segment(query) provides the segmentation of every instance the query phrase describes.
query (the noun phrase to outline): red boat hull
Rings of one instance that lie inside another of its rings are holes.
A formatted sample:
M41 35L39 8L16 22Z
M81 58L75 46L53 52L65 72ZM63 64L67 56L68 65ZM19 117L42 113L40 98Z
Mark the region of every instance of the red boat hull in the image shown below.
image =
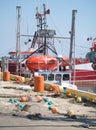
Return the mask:
M96 71L94 70L76 70L76 71L71 73L73 74L70 76L72 76L72 80L75 80L73 79L78 80L96 80Z

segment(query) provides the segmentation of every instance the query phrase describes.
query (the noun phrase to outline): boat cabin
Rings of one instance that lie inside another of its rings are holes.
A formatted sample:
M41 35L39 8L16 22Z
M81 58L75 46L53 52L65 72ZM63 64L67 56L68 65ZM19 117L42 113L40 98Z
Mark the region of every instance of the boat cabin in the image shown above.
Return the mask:
M71 79L71 73L66 71L67 72L54 71L55 72L49 71L38 71L38 74L42 76L44 76L44 81L49 82L55 83L60 85L62 81L63 82L70 83Z

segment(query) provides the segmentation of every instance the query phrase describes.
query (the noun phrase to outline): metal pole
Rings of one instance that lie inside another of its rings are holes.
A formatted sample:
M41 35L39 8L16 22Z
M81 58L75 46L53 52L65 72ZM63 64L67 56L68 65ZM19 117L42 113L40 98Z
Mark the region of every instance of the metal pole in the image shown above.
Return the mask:
M21 6L17 6L16 8L17 10L17 14L18 12L17 17L17 29L16 42L16 74L18 75L19 74L18 70L19 72L19 66L20 52L20 29L21 15Z
M8 57L5 56L3 57L2 58L1 64L2 68L2 72L7 72L8 70Z
M72 71L72 63L73 65L72 60L73 56L72 58L73 50L73 45L75 33L75 15L77 12L77 10L72 10L72 23L70 35L71 35L70 42L70 47L69 60L70 63L69 66L70 71Z

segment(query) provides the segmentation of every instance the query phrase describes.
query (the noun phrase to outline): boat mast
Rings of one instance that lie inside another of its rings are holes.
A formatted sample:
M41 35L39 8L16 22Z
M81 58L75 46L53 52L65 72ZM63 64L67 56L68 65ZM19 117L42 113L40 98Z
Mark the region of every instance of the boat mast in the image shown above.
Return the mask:
M70 39L70 47L69 60L69 64L70 62L69 67L69 68L71 72L73 68L72 64L74 63L72 63L73 53L73 47L75 36L75 15L77 12L77 10L72 10L72 22L70 36L71 34Z
M46 6L47 5L43 4L43 8L44 20L44 28L46 31L47 27L47 23L46 20L47 22L46 16L47 12L46 14Z
M47 20L47 14L50 14L50 9L47 9L46 11L46 6L47 5L43 4L43 12L41 13L39 13L38 8L36 8L37 14L36 12L37 26L37 32L35 32L35 33L31 47L33 47L34 49L35 45L37 39L38 48L40 48L40 46L42 46L41 50L38 51L44 55L48 55L48 49L56 55L57 55L57 53L54 45L54 41L51 41L54 39L54 35L56 34L55 30L50 30L48 29Z
M44 12L43 11L44 17L44 28L45 32L44 41L44 55L47 55L47 51L46 48L47 50L46 45L46 36L47 30L46 19L46 15L45 10L46 12L46 8L45 4L43 4Z
M20 29L21 15L21 6L16 6L17 12L17 28L16 41L16 73L17 75L19 70L19 66L20 52Z

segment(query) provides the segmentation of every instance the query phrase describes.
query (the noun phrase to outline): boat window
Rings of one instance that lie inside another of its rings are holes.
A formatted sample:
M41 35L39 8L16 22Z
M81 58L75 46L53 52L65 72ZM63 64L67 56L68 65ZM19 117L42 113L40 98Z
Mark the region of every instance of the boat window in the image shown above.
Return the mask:
M48 80L51 81L55 80L54 79L54 74L49 74L48 76Z
M56 74L55 79L57 81L61 81L61 74Z
M24 58L27 58L28 57L27 53L25 56L24 54Z
M47 74L42 74L40 75L44 76L44 81L48 80L47 79Z
M25 64L22 64L22 67L26 67Z
M65 81L70 79L70 75L68 74L64 74L63 77L64 82Z
M17 57L14 55L10 55L10 59L15 59Z

